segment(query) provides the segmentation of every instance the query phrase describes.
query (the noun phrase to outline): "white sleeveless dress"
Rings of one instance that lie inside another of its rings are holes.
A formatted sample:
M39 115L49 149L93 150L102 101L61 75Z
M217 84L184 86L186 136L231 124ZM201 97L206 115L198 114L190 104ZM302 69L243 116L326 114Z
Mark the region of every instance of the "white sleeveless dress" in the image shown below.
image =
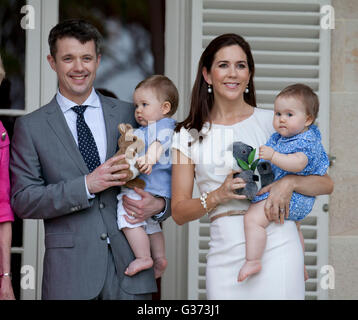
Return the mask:
M282 225L271 223L266 229L268 237L265 252L262 258L262 270L257 274L240 283L237 280L239 271L245 260L245 240L243 216L225 216L217 219L211 223L210 230L209 252L207 257L206 278L206 284L207 298L220 300L239 299L304 299L304 262L303 251L294 221L287 221ZM273 111L255 108L253 114L248 119L229 126L213 124L209 131L209 124L205 124L202 132L206 135L200 144L198 140L189 147L188 142L193 140L193 136L183 127L180 132L174 134L172 148L178 149L195 163L195 177L200 193L213 191L219 187L233 168L238 168L232 155L232 142L241 141L257 149L266 142L274 131L272 124ZM210 213L210 218L222 213L233 210L246 210L251 203L247 200L232 200L218 207Z

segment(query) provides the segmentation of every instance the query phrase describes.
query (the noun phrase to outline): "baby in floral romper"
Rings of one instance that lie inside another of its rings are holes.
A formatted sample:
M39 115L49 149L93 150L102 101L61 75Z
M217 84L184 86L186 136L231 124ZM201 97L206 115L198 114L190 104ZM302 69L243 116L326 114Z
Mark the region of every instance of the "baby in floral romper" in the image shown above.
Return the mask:
M325 175L329 162L328 157L322 145L319 129L313 124L317 116L319 108L318 96L308 86L301 84L294 84L281 91L275 100L273 125L276 131L264 146L260 146L259 159L270 161L276 181L289 174L304 175ZM266 228L270 223L264 213L264 207L268 192L254 198L244 218L246 245L246 261L240 271L238 280L242 281L261 270L261 260L266 244ZM296 221L300 235L301 242L303 246L303 237L298 222L306 217L311 212L316 198L293 192L289 207L289 212L283 208L279 208L280 214L284 214L287 219Z

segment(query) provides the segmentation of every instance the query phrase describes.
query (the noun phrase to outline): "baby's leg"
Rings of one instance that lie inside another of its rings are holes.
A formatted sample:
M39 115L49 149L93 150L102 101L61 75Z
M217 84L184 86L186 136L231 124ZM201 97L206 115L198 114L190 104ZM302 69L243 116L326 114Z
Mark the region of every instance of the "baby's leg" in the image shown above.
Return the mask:
M152 253L152 257L154 261L154 267L155 277L156 279L162 276L167 266L167 260L165 254L165 252L164 237L162 232L157 232L149 235L151 251Z
M269 225L269 221L267 219L264 211L264 207L266 200L264 200L257 203L251 204L247 212L244 217L244 224L246 243L246 261L239 273L238 281L244 281L247 277L256 273L261 270L261 258L264 252L266 244L266 237L267 237L265 228Z
M296 226L298 231L301 244L302 245L303 253L305 253L304 238L302 232L300 228L300 222L296 221ZM306 269L306 266L304 266L304 279L305 281L309 279L309 277L308 273Z
M134 228L124 228L122 229L136 258L136 259L132 261L126 269L125 274L129 276L133 276L140 271L147 269L153 266L153 261L151 257L150 246L149 239L143 227L138 227Z

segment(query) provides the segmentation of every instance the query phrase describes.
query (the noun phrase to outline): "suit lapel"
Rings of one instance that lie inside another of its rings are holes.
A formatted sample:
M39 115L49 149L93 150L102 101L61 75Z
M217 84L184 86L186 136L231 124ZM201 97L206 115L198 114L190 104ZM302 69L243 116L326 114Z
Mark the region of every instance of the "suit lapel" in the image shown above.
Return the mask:
M52 98L54 99L49 103L47 111L47 120L50 126L55 133L67 152L69 157L70 157L84 175L88 174L89 172L87 167L80 152L71 132L68 126L65 118L57 102L56 98Z
M114 155L117 149L117 143L119 136L118 125L121 121L121 113L118 106L114 102L97 92L101 102L105 122L107 141L107 149L106 160L107 160Z
M82 174L88 174L89 172L71 132L68 126L65 118L57 102L56 97L54 97L52 101L48 104L47 113L47 120L50 126L66 150L69 156L80 170ZM101 102L104 117L107 140L107 145L106 160L107 160L114 155L117 149L117 142L119 137L118 126L122 119L119 106L109 99L97 92Z

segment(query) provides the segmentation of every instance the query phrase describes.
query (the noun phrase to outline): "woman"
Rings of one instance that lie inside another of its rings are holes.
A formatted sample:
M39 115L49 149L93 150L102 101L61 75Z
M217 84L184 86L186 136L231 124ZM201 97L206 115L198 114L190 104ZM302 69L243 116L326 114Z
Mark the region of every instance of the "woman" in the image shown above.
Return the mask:
M14 295L11 282L10 263L10 255L12 232L11 223L14 219L13 213L10 206L10 193L9 170L9 139L5 129L0 120L0 300L10 300L14 299ZM1 56L0 58L0 85L5 76L5 72L2 65Z
M237 281L239 271L245 260L245 245L243 217L250 203L244 196L235 194L234 190L246 186L241 178L233 178L233 170L232 142L241 141L257 149L264 144L274 131L272 124L273 111L256 108L255 90L253 80L255 70L254 63L249 45L243 38L235 34L225 34L214 39L205 50L201 57L192 93L190 114L187 119L177 125L173 139L172 200L172 217L180 225L200 218L208 212L210 220L210 247L207 259L206 284L208 299L304 299L304 262L302 249L296 226L293 221L286 221L282 224L278 224L288 205L293 191L312 196L331 193L334 185L328 176L288 176L262 189L261 193L269 191L270 195L266 202L265 213L270 221L276 221L267 228L268 235L266 248L262 261L264 270L243 282ZM194 176L201 194L200 198L192 199Z

